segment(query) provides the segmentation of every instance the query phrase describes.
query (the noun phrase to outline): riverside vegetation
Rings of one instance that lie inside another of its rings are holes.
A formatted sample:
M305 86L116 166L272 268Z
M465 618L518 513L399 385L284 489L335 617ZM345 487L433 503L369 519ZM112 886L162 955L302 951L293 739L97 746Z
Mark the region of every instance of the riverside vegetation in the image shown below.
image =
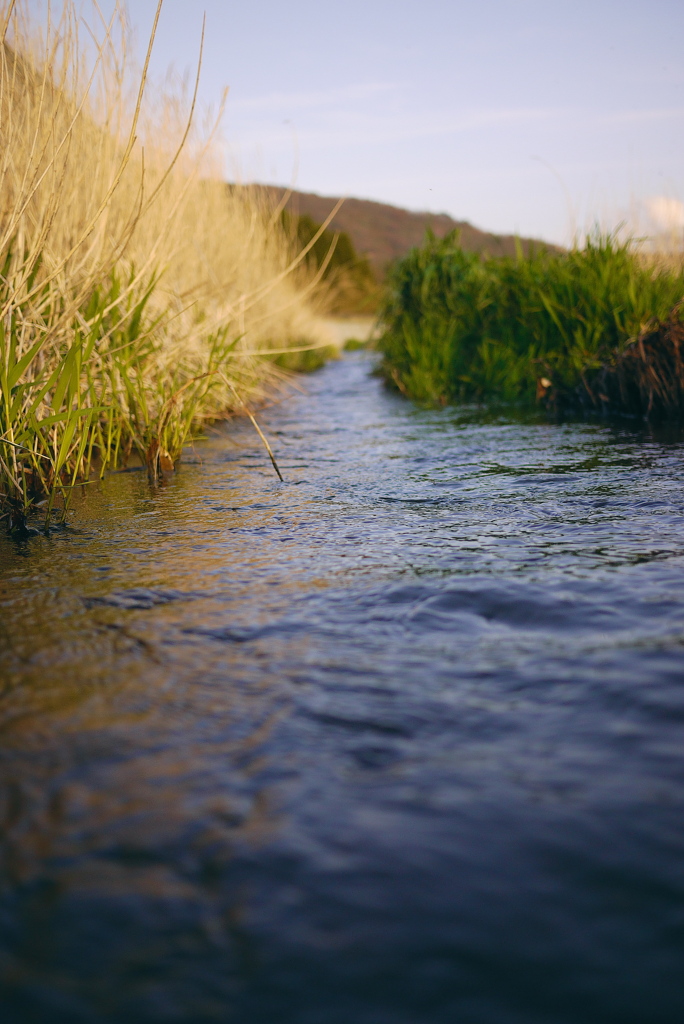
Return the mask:
M196 96L170 86L155 90L149 80L150 57L161 9L160 0L144 65L136 71L127 49L128 28L125 8L117 1L111 21L104 22L95 2L87 26L74 0L65 0L39 31L32 25L30 0L0 2L0 514L11 529L24 529L28 514L40 509L46 522L65 514L73 488L101 476L136 454L154 481L173 469L184 447L208 421L241 411L284 384L287 376L276 360L287 352L290 368L324 343L316 317L315 294L324 269L312 270L305 259L326 225L297 251L279 216L256 189L226 189L217 155L216 117L199 129Z
M343 233L335 238L324 223L292 215L262 189L224 186L215 130L221 114L198 129L196 91L152 88L147 70L162 5L160 1L143 67L136 71L127 49L126 10L118 1L110 22L103 21L96 3L86 29L74 0L61 2L58 18L35 30L29 0L0 0L0 516L9 528L23 530L31 513L41 510L45 525L66 514L72 490L137 457L154 482L174 470L184 447L210 421L235 413L252 414L250 406L287 384L287 371L318 366L326 352L316 309L373 310L380 294L372 269ZM382 311L382 371L404 394L426 403L493 398L516 402L542 401L549 409L584 406L666 414L681 410L684 393L681 348L684 331L676 306L684 293L682 269L650 266L631 248L606 237L566 254L538 249L503 259L462 252L455 233L440 241L432 237L393 268Z
M583 247L564 252L539 249L503 258L484 257L461 249L457 232L439 240L429 234L425 243L396 264L390 274L388 294L381 314L385 329L379 343L383 358L381 370L387 380L409 397L427 404L488 400L522 404L541 403L552 413L590 409L656 416L681 416L684 412L684 331L679 304L684 296L684 271L680 261L647 259L634 246L609 235L591 237Z

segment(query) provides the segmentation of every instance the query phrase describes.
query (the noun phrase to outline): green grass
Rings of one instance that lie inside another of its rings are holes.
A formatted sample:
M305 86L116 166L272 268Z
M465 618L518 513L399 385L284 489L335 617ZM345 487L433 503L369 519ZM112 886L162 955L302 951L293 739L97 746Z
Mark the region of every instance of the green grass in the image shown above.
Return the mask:
M205 423L233 411L253 417L244 397L253 394L253 379L260 376L253 357L239 350L240 339L230 322L205 335L199 360L195 351L175 348L172 359L167 353L169 324L174 318L154 297L160 286L156 276L141 281L132 270L123 281L117 269L110 271L99 285L93 284L88 294L71 304L61 288L39 282L40 259L31 262L11 243L0 262L0 329L0 518L11 532L24 532L31 513L38 512L46 529L55 518L64 520L74 487L102 478L108 470L124 465L133 453L146 467L152 485L174 471L184 447L200 434ZM305 337L291 351L270 357L266 349L260 363L302 372L313 370L338 353L334 348L310 345Z
M684 294L684 271L648 265L628 243L620 243L612 236L598 236L564 254L541 250L512 258L485 258L461 250L456 232L441 240L429 235L422 249L415 249L393 268L382 314L385 330L377 345L383 356L381 371L405 395L426 404L490 400L532 405L541 393L553 392L560 404L571 406L585 388L588 378L603 366L614 364L630 341L655 320L664 320Z
M306 339L303 339L303 345L299 349L294 343L291 351L281 353L273 358L274 364L284 370L299 373L310 373L316 371L326 364L329 360L338 358L338 349L332 345L306 346Z
M369 339L363 340L354 337L350 337L344 342L343 349L348 352L362 350L366 350L372 348L374 344L373 340Z
M221 331L212 339L203 374L181 360L162 377L157 366L164 339L163 323L148 312L148 304L157 282L153 279L145 285L121 281L115 272L72 310L65 309L64 294L46 284L26 303L17 301L16 278L24 278L26 291L31 293L38 267L25 268L9 248L0 275L0 308L8 311L0 323L0 516L10 528L22 529L30 512L40 507L48 523L56 511L63 518L74 486L102 475L111 467L122 464L134 450L147 466L153 482L171 468L202 421L201 413L210 390L220 384L219 370L230 360L232 346Z

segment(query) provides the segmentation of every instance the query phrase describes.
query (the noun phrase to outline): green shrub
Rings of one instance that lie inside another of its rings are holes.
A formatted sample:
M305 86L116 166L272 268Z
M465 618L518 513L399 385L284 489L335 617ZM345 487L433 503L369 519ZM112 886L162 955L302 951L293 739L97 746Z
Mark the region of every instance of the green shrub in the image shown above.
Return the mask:
M386 329L377 344L384 357L381 368L386 378L411 398L427 403L490 399L522 403L534 402L541 387L569 400L586 383L586 376L618 358L628 342L655 319L662 320L684 295L684 273L680 270L650 267L632 247L609 236L595 236L582 248L559 254L541 249L511 258L487 258L461 250L456 232L440 240L429 234L424 244L394 266L381 316Z

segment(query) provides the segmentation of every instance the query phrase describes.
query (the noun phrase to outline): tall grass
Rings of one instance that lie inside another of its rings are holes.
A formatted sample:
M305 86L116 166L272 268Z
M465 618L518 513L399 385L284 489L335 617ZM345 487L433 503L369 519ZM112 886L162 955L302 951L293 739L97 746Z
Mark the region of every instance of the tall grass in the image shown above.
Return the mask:
M414 250L393 269L382 317L385 329L379 345L383 355L382 372L404 393L420 402L435 403L488 399L528 403L553 394L556 403L572 405L574 399L587 392L588 378L606 364L614 364L631 340L655 320L664 320L684 294L684 272L681 264L646 262L636 249L612 236L597 236L565 254L541 250L512 258L482 258L459 248L457 233L440 240L429 236L423 248Z
M285 379L274 361L283 350L312 348L321 342L311 297L317 282L300 270L306 254L292 255L289 239L259 191L228 189L222 181L215 122L197 129L196 90L151 89L147 68L161 8L160 2L144 66L136 69L128 51L126 10L117 2L111 22L103 22L95 2L86 25L74 0L64 0L42 25L32 23L30 0L0 0L0 514L12 525L22 525L33 507L64 515L74 486L126 460L133 450L146 462L152 479L172 470L186 442L206 421L246 407Z

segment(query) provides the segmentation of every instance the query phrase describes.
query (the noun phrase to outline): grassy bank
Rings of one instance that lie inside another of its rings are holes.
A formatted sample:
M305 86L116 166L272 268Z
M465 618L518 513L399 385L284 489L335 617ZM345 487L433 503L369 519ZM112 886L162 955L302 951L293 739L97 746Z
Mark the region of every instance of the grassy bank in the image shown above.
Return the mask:
M657 322L667 320L673 308L684 296L684 273L680 265L647 263L637 251L611 237L598 237L567 253L539 251L510 258L485 258L461 250L456 233L440 241L432 237L393 268L383 314L385 329L379 345L383 355L382 370L387 379L409 397L425 403L490 400L530 404L539 400L551 408L620 407L620 395L648 392L614 383L609 397L597 378L637 372L637 360L628 358L629 370L619 370L638 338L658 332ZM673 353L671 360L673 368L679 356Z
M184 446L206 421L244 410L285 381L276 360L285 351L295 363L322 342L311 302L317 280L305 269L306 253L292 254L291 240L260 193L246 188L229 191L221 180L215 122L199 131L195 96L178 88L154 89L148 80L147 64L137 69L128 58L126 10L118 4L111 22L104 24L94 3L85 28L82 7L69 0L59 5L59 20L34 27L29 0L0 5L0 514L10 526L22 526L30 512L39 507L50 518L65 511L73 486L97 477L137 452L154 480L173 469ZM200 24L196 51L201 64Z

